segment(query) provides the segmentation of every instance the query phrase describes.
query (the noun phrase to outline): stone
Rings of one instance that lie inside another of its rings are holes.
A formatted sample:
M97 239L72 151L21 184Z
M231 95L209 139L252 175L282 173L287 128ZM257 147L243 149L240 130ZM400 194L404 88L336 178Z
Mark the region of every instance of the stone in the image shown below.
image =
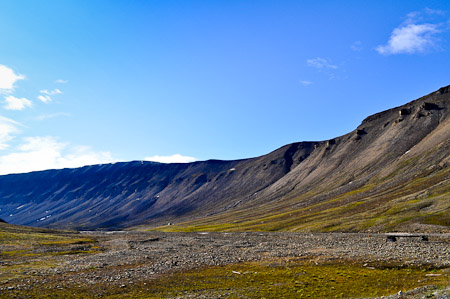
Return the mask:
M412 112L408 109L404 108L404 109L399 110L399 115L401 116L408 115Z
M368 133L364 130L366 129L357 129L355 132L356 134L360 136L363 135L367 134Z
M443 94L449 93L450 87L450 86L448 86L440 88L438 92L442 95Z
M436 110L440 108L435 104L426 102L425 102L421 104L419 108L421 110Z

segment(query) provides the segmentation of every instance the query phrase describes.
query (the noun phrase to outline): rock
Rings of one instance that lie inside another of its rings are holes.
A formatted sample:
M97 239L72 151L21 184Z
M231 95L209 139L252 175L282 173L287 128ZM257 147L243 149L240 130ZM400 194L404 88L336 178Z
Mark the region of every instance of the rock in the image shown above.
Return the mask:
M412 112L408 109L404 108L404 109L399 110L399 115L401 116L408 115Z
M367 133L364 128L362 129L356 129L355 131L356 137L355 135L354 140L359 140L363 137L362 136L367 134Z
M332 147L330 146L336 144L336 143L335 139L331 139L327 141L326 144L326 149L328 150Z
M450 87L450 86L448 86L440 88L438 92L442 95L443 94L449 93Z
M425 114L421 112L417 112L414 116L415 119L419 119L419 118L427 116Z
M356 134L360 136L363 135L367 134L367 133L364 128L362 129L357 129L355 132Z
M436 105L437 104L432 103L425 102L421 104L419 108L421 110L436 110L440 108Z

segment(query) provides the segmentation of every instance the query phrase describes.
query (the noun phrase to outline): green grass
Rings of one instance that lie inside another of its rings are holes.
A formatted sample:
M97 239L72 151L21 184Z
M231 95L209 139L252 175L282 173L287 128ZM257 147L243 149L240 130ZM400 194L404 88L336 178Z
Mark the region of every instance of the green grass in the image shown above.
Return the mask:
M156 295L164 297L179 296L186 292L198 295L210 290L220 294L230 293L237 298L311 298L358 297L390 295L401 290L405 291L418 286L417 281L426 278L424 271L417 269L400 269L396 268L370 269L358 265L344 264L331 264L317 265L295 261L282 262L277 263L248 263L240 265L234 265L223 267L209 268L199 271L173 275L167 279L160 281Z

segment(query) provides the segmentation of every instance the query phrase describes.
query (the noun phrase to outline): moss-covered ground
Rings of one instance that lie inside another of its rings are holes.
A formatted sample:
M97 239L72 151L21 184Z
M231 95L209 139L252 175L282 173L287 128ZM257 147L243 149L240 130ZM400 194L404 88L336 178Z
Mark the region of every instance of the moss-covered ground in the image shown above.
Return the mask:
M95 246L95 240L81 236L80 234L73 232L56 231L20 226L16 226L3 223L0 223L0 281L28 277L31 272L37 273L55 266L59 260L58 256L68 255L91 254L99 251L99 247Z
M100 277L130 270L140 265L117 266L56 273L52 269L58 269L62 255L65 261L83 255L94 255L100 252L101 241L84 237L78 233L50 231L2 224L0 230L1 261L0 266L0 298L185 298L354 298L383 296L424 286L450 287L450 268L435 268L431 266L407 267L400 264L380 262L369 264L355 260L305 258L270 258L260 261L180 270L167 274L149 274L132 281L111 282L100 279L96 281L86 280L86 275L94 271L96 276Z
M393 265L375 265L371 266L343 261L330 262L318 264L312 261L295 259L279 260L253 262L204 268L163 276L153 277L134 284L120 285L108 285L104 284L59 286L50 282L40 288L34 288L26 290L9 290L2 293L0 298L157 298L354 298L383 296L413 289L418 287L431 285L442 287L450 285L449 269L434 269L404 268Z

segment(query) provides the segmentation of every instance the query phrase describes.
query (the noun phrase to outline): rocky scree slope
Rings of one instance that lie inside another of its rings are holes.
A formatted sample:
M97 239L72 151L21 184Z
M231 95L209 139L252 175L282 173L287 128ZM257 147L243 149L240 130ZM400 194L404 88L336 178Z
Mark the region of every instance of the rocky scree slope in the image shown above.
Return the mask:
M142 225L152 227L174 222L175 226L165 227L174 230L285 230L320 231L448 230L450 224L450 119L448 115L450 100L449 85L408 104L373 115L365 119L355 131L327 141L293 143L261 157L232 161L211 160L186 164L165 164L140 161L90 166L74 169L51 170L31 173L0 176L0 217L11 223L37 226L85 229L114 229Z
M205 215L231 209L241 201L245 201L254 194L276 182L309 155L314 149L313 143L295 143L281 148L265 156L252 159L233 161L223 161L213 160L183 164L167 164L141 161L89 166L73 169L52 170L12 175L0 176L0 215L10 223L35 226L87 229L115 229L143 223L150 219L161 219L165 222L184 215Z
M230 228L237 227L244 230L290 230L313 231L360 231L429 230L448 231L450 224L450 119L448 115L450 100L449 87L445 87L426 96L402 106L367 117L356 130L343 136L315 144L315 150L301 163L284 176L258 194L258 198L248 202L225 217L211 217L191 224L201 230L203 224L209 229L228 229L230 219L234 220ZM187 226L192 223L183 223Z

